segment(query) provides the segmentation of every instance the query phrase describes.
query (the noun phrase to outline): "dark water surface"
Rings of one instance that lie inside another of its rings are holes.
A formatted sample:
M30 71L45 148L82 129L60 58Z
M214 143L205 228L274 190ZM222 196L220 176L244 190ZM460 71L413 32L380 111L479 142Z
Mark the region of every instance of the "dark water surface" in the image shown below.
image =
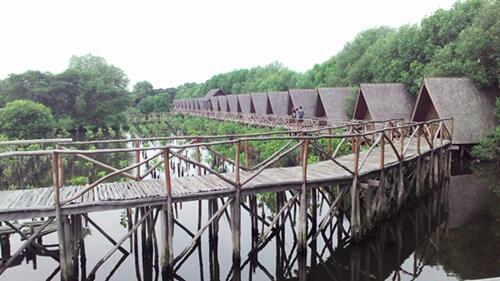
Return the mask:
M338 241L335 234L331 237L320 235L315 242L309 245L306 259L307 267L307 280L453 280L500 279L500 179L498 166L484 165L461 165L455 160L451 178L448 184L429 196L423 197L391 219L382 223L362 242L349 245ZM298 280L299 260L294 239L293 225L288 220L283 237L273 238L255 255L249 255L252 248L250 215L242 209L241 253L242 263L241 280ZM98 269L95 280L162 280L157 248L162 248L159 220L155 227L156 236L151 240L143 239L143 231L140 226L134 239L127 239L122 246L131 253L127 256L117 251ZM232 280L232 247L228 219L223 215L219 223L218 240L209 244L207 231L203 234L201 244L177 270L177 280ZM59 280L58 263L50 257L35 255L32 250L0 276L0 280L48 280L54 272L52 280ZM99 260L112 248L112 244L90 224L85 229L84 257L79 260L79 280L84 280ZM127 210L118 210L89 214L90 218L117 240L127 233ZM189 202L177 207L177 220L195 233L198 222L198 202ZM174 239L174 249L177 254L191 241L189 235L176 225ZM272 213L273 205L260 200L259 215L268 216ZM10 237L10 253L14 253L22 243L17 234ZM57 234L53 233L43 237L43 245L57 244ZM203 222L207 220L208 201L202 201ZM8 253L4 241L2 252L4 256ZM140 210L133 209L131 218L135 220L135 213ZM322 206L320 212L326 211L328 207ZM57 246L50 248L57 252Z

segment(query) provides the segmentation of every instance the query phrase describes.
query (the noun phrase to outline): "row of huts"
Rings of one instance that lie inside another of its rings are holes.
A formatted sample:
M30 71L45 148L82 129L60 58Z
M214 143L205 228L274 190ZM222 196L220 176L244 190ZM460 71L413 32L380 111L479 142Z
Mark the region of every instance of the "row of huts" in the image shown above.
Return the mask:
M440 118L450 117L454 118L454 144L473 144L486 135L497 124L493 113L495 98L499 96L497 91L487 91L479 90L469 78L439 78L435 77L424 79L417 97L410 94L404 84L398 83L372 83L360 84L353 114L353 119L360 120L376 120L403 119L407 121L422 121ZM347 111L348 103L347 98L353 92L353 88L294 89L287 91L257 93L234 95L228 95L219 89L212 89L203 98L174 100L174 108L181 110L198 110L228 112L248 114L269 114L281 116L289 116L294 108L303 107L305 118L326 118L332 120L350 120Z

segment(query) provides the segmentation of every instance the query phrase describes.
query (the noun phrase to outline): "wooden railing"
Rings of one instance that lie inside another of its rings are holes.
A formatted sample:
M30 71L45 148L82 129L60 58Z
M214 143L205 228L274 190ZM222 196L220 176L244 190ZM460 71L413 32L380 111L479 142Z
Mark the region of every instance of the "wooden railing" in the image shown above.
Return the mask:
M247 189L256 178L269 168L276 167L301 166L299 192L291 190L293 197L276 213L281 214L292 204L299 202L299 219L297 235L298 249L305 249L308 238L307 231L309 172L313 154L318 161L331 161L352 180L350 187L341 189L319 224L318 233L327 226L329 221L336 213L346 195L350 193L350 232L354 238L358 237L362 230L360 199L362 182L360 176L371 171L364 169L368 159L378 150L379 168L383 172L386 168L398 165L409 159L409 147L416 146L415 158L430 151L431 156L436 145L444 146L451 143L453 132L453 119L446 118L424 122L402 123L394 120L370 122L354 122L342 125L305 130L289 130L239 135L209 136L185 136L73 142L58 143L55 149L32 151L12 151L0 153L0 158L45 155L51 155L55 213L58 229L59 241L65 241L63 208L69 204L77 204L79 199L102 183L119 176L138 181L145 178L158 168L164 167L165 200L163 206L165 221L162 232L166 234L162 264L171 269L175 263L180 263L195 245L197 240L212 222L223 214L228 206L231 206L231 225L233 244L233 260L240 260L240 217L241 193ZM172 244L173 228L172 207L173 203L172 164L174 160L192 165L195 171L191 175L212 174L230 186L230 198L210 218L204 226L200 227L187 247L175 258ZM64 184L63 157L76 156L110 172L89 184L74 194L61 196ZM124 168L113 167L97 160L92 156L109 153L126 153L135 155L135 162ZM234 168L232 173L218 171L216 167L203 161L201 157L202 150L211 155L225 165ZM280 145L271 156L261 158L256 151L258 144L268 145L272 141ZM278 214L262 233L259 244L265 241L277 222ZM93 149L96 145L105 146L111 144L129 144L126 148L105 148ZM403 185L398 185L397 206L401 204L404 194ZM60 255L62 262L67 259L65 244L60 242ZM340 160L340 156L349 153L355 154L352 161ZM154 152L148 158L142 159L140 154L146 151ZM165 144L156 144L152 146L143 146L149 142L172 142ZM231 155L218 151L223 147L230 148ZM121 239L110 253L117 249L125 238ZM68 267L66 263L60 263L64 272ZM391 153L397 160L387 161ZM385 188L378 188L377 192L385 192ZM111 255L107 254L98 266ZM144 165L148 165L145 172L141 172ZM366 216L371 222L372 214ZM152 208L140 222L150 214ZM292 161L279 161L285 158ZM399 169L400 173L402 178L403 169ZM129 229L129 234L136 229ZM423 151L422 144L427 146ZM25 140L22 144L29 144ZM89 145L93 148L84 148Z
M201 172L213 174L237 190L244 187L267 168L275 167L280 160L286 157L308 154L318 155L318 159L330 160L356 178L371 155L379 147L381 169L387 165L384 146L389 145L400 162L405 158L411 144L415 142L420 155L422 141L432 148L439 141L442 146L444 141L452 138L452 119L447 118L423 122L403 124L392 120L373 122L356 122L347 125L308 130L293 130L239 135L166 137L70 142L57 144L57 149L33 151L12 151L0 153L0 158L19 156L52 155L55 204L57 208L73 202L100 184L118 176L141 181L162 165L165 170L166 197L171 197L171 191L166 187L170 185L171 172L169 160L173 159L193 165L200 175ZM64 184L62 157L70 155L78 157L108 171L108 174L87 185L79 193L60 201L60 189ZM135 153L136 162L124 168L113 167L90 157L97 154L116 153L131 153ZM264 159L258 159L252 151L251 145L270 141L280 141L281 145L274 154ZM218 172L216 168L209 165L200 159L201 148L227 165L232 166L235 172L231 174ZM81 149L80 146L102 144L115 144L117 143L133 143L133 147L102 149ZM355 154L355 159L349 167L336 160L346 146ZM153 141L174 141L183 143L141 147L142 143ZM222 146L231 146L235 152L233 157L225 155L216 149ZM146 159L141 160L140 154L145 151L156 151ZM240 170L250 172L244 179L240 178ZM194 151L194 158L187 155L186 150ZM141 168L148 164L149 168L141 174ZM301 160L302 165L307 169L308 161ZM360 160L360 152L364 148L366 152ZM240 160L245 158L244 165Z

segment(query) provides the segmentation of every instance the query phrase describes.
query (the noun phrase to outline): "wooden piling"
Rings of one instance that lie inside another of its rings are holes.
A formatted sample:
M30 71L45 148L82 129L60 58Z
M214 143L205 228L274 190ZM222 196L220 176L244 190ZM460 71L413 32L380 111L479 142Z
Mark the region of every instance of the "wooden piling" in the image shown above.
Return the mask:
M301 157L302 173L302 184L299 205L298 241L298 250L300 256L306 255L307 250L306 246L307 238L307 207L308 203L307 194L307 172L308 148L308 141L309 140L305 139L302 145Z
M66 281L71 279L71 265L68 263L65 234L65 219L62 214L61 206L60 189L62 185L60 181L60 156L58 152L53 152L52 157L52 167L54 191L54 200L56 217L58 234L59 245L59 255L61 274L61 280Z
M237 264L239 268L241 258L240 255L240 239L241 217L241 211L240 204L241 198L240 193L241 189L240 180L240 143L239 141L234 145L236 146L235 159L235 188L234 199L231 205L231 213L232 211L231 221L233 249L233 265Z
M358 206L357 185L359 170L359 165L360 143L360 137L356 136L354 139L354 155L355 153L354 162L354 172L351 189L351 236L355 239L357 239L359 232L358 218L359 214Z
M162 208L161 215L162 213L162 222L161 226L162 230L161 232L163 237L163 248L161 258L161 265L163 273L169 276L173 276L173 226L172 202L171 185L171 180L169 154L169 148L165 148L163 151L165 170L165 172L166 201Z

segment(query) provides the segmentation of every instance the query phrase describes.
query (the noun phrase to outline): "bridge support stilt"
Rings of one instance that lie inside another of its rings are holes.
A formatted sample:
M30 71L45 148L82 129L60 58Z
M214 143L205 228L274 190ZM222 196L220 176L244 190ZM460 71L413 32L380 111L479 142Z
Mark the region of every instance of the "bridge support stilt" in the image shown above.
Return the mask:
M161 257L161 263L162 271L163 275L170 279L173 275L173 254L174 256L173 247L173 226L174 228L173 219L172 201L171 188L171 174L169 156L169 149L165 148L163 154L165 169L166 201L162 208L161 215L161 230L163 241L163 247Z

